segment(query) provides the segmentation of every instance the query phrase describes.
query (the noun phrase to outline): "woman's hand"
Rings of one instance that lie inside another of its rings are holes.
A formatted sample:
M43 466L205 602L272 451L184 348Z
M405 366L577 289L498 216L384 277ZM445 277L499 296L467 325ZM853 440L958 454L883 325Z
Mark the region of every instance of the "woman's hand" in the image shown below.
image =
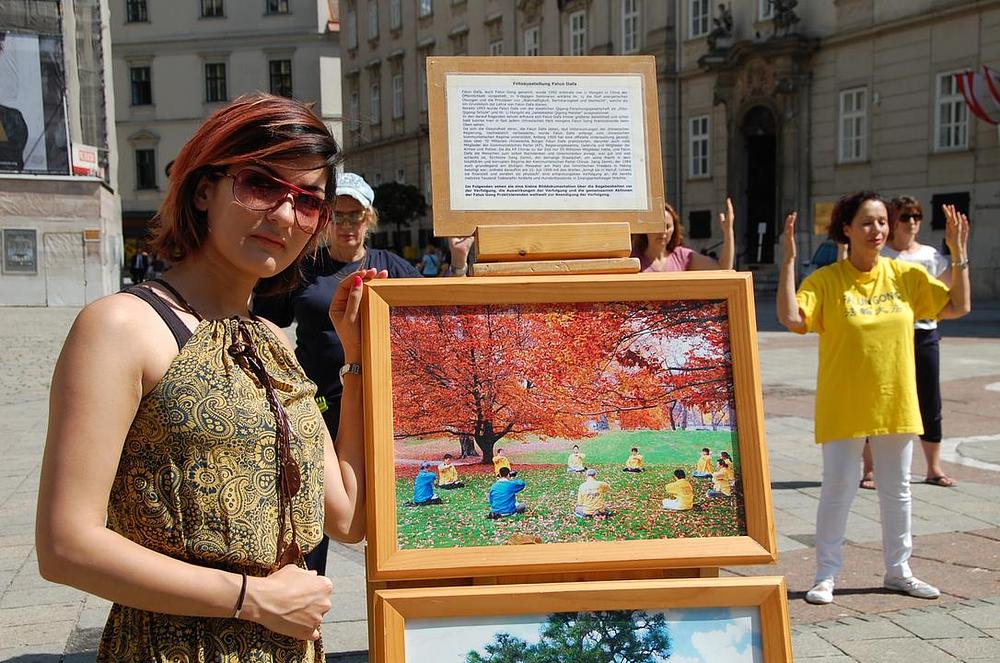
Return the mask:
M783 262L794 264L797 253L797 248L795 240L795 225L797 218L797 211L793 211L786 216L785 221L782 240L783 250Z
M733 269L735 265L735 241L734 237L735 221L735 213L733 203L731 197L726 197L726 213L719 213L719 223L722 233L722 245L720 257L720 268L729 270Z
M260 624L274 632L301 640L319 640L323 617L331 607L332 582L314 571L305 570L293 565L287 565L265 578L248 578L247 593L242 614L246 619Z
M332 299L329 310L329 315L345 353L345 359L349 362L357 361L360 356L361 348L360 307L365 282L388 277L386 270L378 271L374 269L358 270L342 279Z
M776 306L778 319L781 324L791 331L798 333L804 333L807 329L801 310L797 303L795 287L795 262L797 254L795 239L795 225L797 218L797 212L793 211L786 216L782 239L783 249L782 263L780 267Z
M954 205L942 205L946 220L946 231L945 240L951 254L953 261L960 262L967 259L967 250L969 231L969 221L966 215L958 211Z
M468 256L474 243L474 236L466 237L449 237L448 242L450 254L450 262L452 269L462 271L467 268Z

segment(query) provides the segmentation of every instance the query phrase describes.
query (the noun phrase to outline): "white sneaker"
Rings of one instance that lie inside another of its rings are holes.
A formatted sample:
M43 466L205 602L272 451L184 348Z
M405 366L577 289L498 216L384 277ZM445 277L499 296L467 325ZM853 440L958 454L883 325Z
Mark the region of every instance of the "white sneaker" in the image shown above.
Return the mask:
M927 599L937 599L940 595L940 591L936 588L912 576L907 578L884 578L884 587L887 589L907 594L913 597Z
M819 605L826 605L832 603L833 599L834 582L833 579L826 579L816 583L816 585L806 593L805 600L809 603Z

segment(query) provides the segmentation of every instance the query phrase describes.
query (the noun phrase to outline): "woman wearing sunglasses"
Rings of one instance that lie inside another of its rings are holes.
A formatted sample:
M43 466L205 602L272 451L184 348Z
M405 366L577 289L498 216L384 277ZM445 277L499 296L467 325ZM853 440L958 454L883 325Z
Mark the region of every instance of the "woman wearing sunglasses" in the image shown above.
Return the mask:
M940 463L940 445L942 438L942 407L940 387L940 336L935 319L917 320L914 324L914 342L918 401L924 432L920 435L921 445L927 466L925 483L948 488L957 483L945 473ZM923 266L927 272L947 285L951 284L952 271L949 259L932 246L921 244L917 241L923 218L922 206L916 198L904 195L890 201L890 230L888 242L881 252L884 256ZM875 489L873 463L870 449L866 447L861 488Z
M331 435L336 438L340 417L342 390L341 367L348 364L338 333L328 315L329 304L343 279L359 269L373 268L387 273L389 278L422 276L417 269L401 257L389 251L367 247L366 238L378 223L374 191L362 177L354 173L343 173L337 176L336 194L332 222L324 231L318 251L303 263L303 279L295 290L268 296L268 281L261 281L252 306L254 312L284 328L296 323L296 356L306 373L317 385L317 402ZM450 245L453 265L462 266L456 272L463 275L472 238L451 238ZM307 567L325 575L329 540L325 538L306 558Z
M274 291L294 287L303 257L312 251L331 214L339 149L326 127L304 104L280 97L259 95L239 99L211 116L178 154L154 231L153 248L175 264L163 277L96 301L82 310L67 338L52 381L48 435L41 476L36 535L39 569L44 578L73 586L114 601L98 652L98 661L323 661L319 627L330 604L331 583L304 568L303 556L319 542L324 531L338 540L359 541L365 532L361 387L357 375L347 376L342 401L343 418L336 441L330 439L314 400L314 389L279 330L247 310L253 288L263 278ZM364 281L385 276L369 268L348 274L332 297L329 314L350 365L360 361L359 307Z

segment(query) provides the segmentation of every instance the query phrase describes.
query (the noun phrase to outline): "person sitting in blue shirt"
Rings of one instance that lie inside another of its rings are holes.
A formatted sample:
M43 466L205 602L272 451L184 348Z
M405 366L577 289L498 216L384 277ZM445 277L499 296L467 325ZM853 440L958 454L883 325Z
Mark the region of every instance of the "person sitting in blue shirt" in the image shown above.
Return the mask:
M436 504L442 504L442 500L434 493L434 483L436 479L436 475L430 470L432 464L425 461L420 464L420 470L416 477L414 487L414 496L412 502L406 503L410 506L422 506Z
M493 519L524 512L526 508L524 504L516 500L516 494L526 488L525 480L510 478L511 470L506 467L501 467L499 471L499 477L489 490L490 513L487 517Z

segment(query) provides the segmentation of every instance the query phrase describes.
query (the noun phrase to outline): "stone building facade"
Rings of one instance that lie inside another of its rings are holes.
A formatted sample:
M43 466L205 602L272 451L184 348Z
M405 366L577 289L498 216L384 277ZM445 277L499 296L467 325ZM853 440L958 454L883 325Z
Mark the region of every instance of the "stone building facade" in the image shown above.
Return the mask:
M122 166L119 174L127 259L142 245L151 219L167 191L166 167L204 119L224 104L248 92L263 91L292 97L311 103L341 142L339 25L335 0L184 0L178 3L149 0L115 0L111 20L118 141Z
M116 157L108 23L109 9L106 0L0 0L0 255L0 306L80 306L119 288L122 240L119 197L116 186Z
M396 179L420 187L429 201L431 191L424 63L429 55L570 55L649 54L656 57L665 195L681 212L690 246L710 252L719 246L718 214L731 194L737 209L737 265L757 272L757 281L765 290L774 283L782 216L791 209L799 210L798 244L804 262L824 240L824 222L840 194L871 187L891 196L909 192L924 201L927 214L922 240L940 247L944 238L940 204L956 202L974 220L971 276L976 297L1000 297L1000 132L967 113L952 74L986 64L1000 68L1000 0L845 0L791 3L778 0L527 0L340 0L343 32L344 139L348 166L375 184ZM377 245L422 245L430 241L433 212L399 237L376 234Z

